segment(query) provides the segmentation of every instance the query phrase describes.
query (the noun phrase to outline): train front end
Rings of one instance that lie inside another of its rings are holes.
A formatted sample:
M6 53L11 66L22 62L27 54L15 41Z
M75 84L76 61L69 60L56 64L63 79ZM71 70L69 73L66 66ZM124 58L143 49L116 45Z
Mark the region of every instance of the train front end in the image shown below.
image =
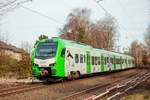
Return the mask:
M35 46L34 51L32 55L32 72L33 76L41 80L47 79L58 78L63 77L63 63L59 57L58 58L59 53L58 50L62 48L57 44L59 44L58 41L50 39L45 40L41 41ZM61 67L58 66L60 66L60 62L61 62ZM58 61L59 59L61 61L59 62ZM59 71L60 70L62 71Z

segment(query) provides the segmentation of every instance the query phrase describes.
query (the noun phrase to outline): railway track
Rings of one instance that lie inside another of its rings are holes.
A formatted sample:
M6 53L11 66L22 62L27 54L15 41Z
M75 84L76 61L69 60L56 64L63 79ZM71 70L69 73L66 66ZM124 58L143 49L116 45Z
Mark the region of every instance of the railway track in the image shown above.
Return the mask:
M39 89L45 87L45 85L41 84L32 84L30 85L18 85L8 88L6 88L0 89L0 97L6 96L10 95L15 94L26 92L34 89Z
M137 73L129 75L127 75L129 76L123 79L116 80L112 82L110 82L106 84L101 84L101 83L96 86L90 88L77 92L74 93L70 95L66 96L65 96L62 98L60 99L65 100L84 100L82 99L89 100L105 99L109 98L107 99L111 100L113 98L114 98L118 95L119 95L118 89L123 90L125 89L124 86L129 84L129 82L133 82L131 81L137 82L138 77L139 78L142 79L143 77L141 76L147 75L148 72L146 71L147 72L142 72L137 74ZM150 74L150 73L148 74L149 76ZM117 93L114 92L116 92L117 90ZM111 97L108 97L109 96Z
M106 90L103 94L98 94L100 95L93 97L95 98L91 98L94 100L105 98L106 99L107 97L107 100L111 100L120 98L121 97L130 90L136 87L136 86L150 78L150 72L148 72L146 73L141 76L139 76L134 79L128 81L124 83L118 84L115 86Z
M80 96L85 95L83 94L90 92L91 90L89 89L88 91L88 87L89 88L93 88L92 90L93 91L95 91L97 87L97 91L99 88L103 88L111 85L113 83L111 82L115 83L116 81L116 83L120 81L121 79L118 80L118 79L114 82L112 81L106 83L108 84L106 84L102 82L99 84L95 84L94 87L94 89L92 85L92 87L87 85L85 88L81 88L79 85L78 89L73 87L68 87L69 84L74 84L75 87L76 83L80 82L82 80L89 80L89 78L83 78L85 79L80 79L72 81L68 81L55 83L49 84L40 84L42 83L36 84L30 84L22 85L18 85L8 88L4 88L0 89L0 97L5 97L5 96L17 94L22 93L29 91L38 90L36 89L50 88L49 92L50 91L52 91L56 93L58 92L60 93L64 93L64 95L60 97L62 97L68 95L69 97L69 93L73 93L72 94L73 97L75 93L70 91L80 91L86 88L87 88L87 90L83 90L85 91L81 93L82 95L80 95ZM91 77L90 76L90 80L97 78L101 77L100 76L104 77L105 75L105 77L109 76L113 76L113 74L116 75L120 75L121 74L118 74L122 72L118 72L114 74L115 73L108 74L104 75L97 76ZM123 79L127 79L133 77L131 76L135 76L138 72L139 74L139 70L136 72L131 74L131 72L127 77L126 75ZM78 96L79 93L78 93L75 95ZM91 96L93 95L89 95L87 96ZM66 98L61 98L64 99ZM99 91L98 93L100 93Z

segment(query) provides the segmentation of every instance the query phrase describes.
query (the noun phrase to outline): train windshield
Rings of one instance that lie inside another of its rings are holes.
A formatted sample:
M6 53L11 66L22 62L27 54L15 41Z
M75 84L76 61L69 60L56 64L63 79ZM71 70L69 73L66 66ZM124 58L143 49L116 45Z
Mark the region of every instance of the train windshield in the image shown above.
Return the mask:
M55 57L57 49L57 43L53 42L50 42L46 43L40 43L37 48L36 57L35 55L36 58L45 59L51 58Z

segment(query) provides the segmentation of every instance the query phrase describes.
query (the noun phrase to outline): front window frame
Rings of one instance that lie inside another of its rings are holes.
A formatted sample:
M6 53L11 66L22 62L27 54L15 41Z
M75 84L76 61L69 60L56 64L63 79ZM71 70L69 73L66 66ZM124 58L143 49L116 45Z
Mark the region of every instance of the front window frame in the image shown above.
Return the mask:
M57 52L58 43L57 42L42 42L37 45L37 47L36 47L35 58L38 58L38 59L49 59L55 57ZM52 50L51 52L47 52L45 49L46 52L44 52L44 48L48 50L49 49L49 50ZM42 50L43 49L43 52L41 52L41 53L43 53L43 54L40 54L40 51L37 51L41 49ZM55 46L54 48L50 48L50 46ZM49 54L48 56L46 56L46 52L47 52L47 54ZM42 48L42 46L44 47ZM54 51L53 49L55 49ZM47 45L46 44L47 43ZM45 43L45 44L44 44ZM49 44L49 45L48 44ZM50 44L51 44L51 45ZM45 54L44 54L45 53Z

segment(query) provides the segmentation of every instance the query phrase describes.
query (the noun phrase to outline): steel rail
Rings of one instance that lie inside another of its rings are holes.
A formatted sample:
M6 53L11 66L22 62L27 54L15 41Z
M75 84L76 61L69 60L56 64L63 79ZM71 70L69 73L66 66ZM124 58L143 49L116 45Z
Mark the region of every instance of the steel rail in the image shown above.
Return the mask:
M62 97L61 100L68 100L78 97L80 95L82 95L90 92L98 89L111 86L111 87L116 85L114 85L114 84L118 82L118 81L125 80L123 79L119 79L121 80L116 80L116 81L105 84L103 84L101 83L96 86L90 88L77 92L73 93L73 94ZM131 77L132 78L138 75L136 74L139 72L135 73L131 75L130 75L127 77L125 78L130 78ZM109 91L104 92L106 93L100 94L103 95L105 94ZM95 97L93 94L92 97ZM139 74L141 74L140 72ZM90 98L91 98L91 97L90 96ZM113 84L113 85L112 85L112 84Z

